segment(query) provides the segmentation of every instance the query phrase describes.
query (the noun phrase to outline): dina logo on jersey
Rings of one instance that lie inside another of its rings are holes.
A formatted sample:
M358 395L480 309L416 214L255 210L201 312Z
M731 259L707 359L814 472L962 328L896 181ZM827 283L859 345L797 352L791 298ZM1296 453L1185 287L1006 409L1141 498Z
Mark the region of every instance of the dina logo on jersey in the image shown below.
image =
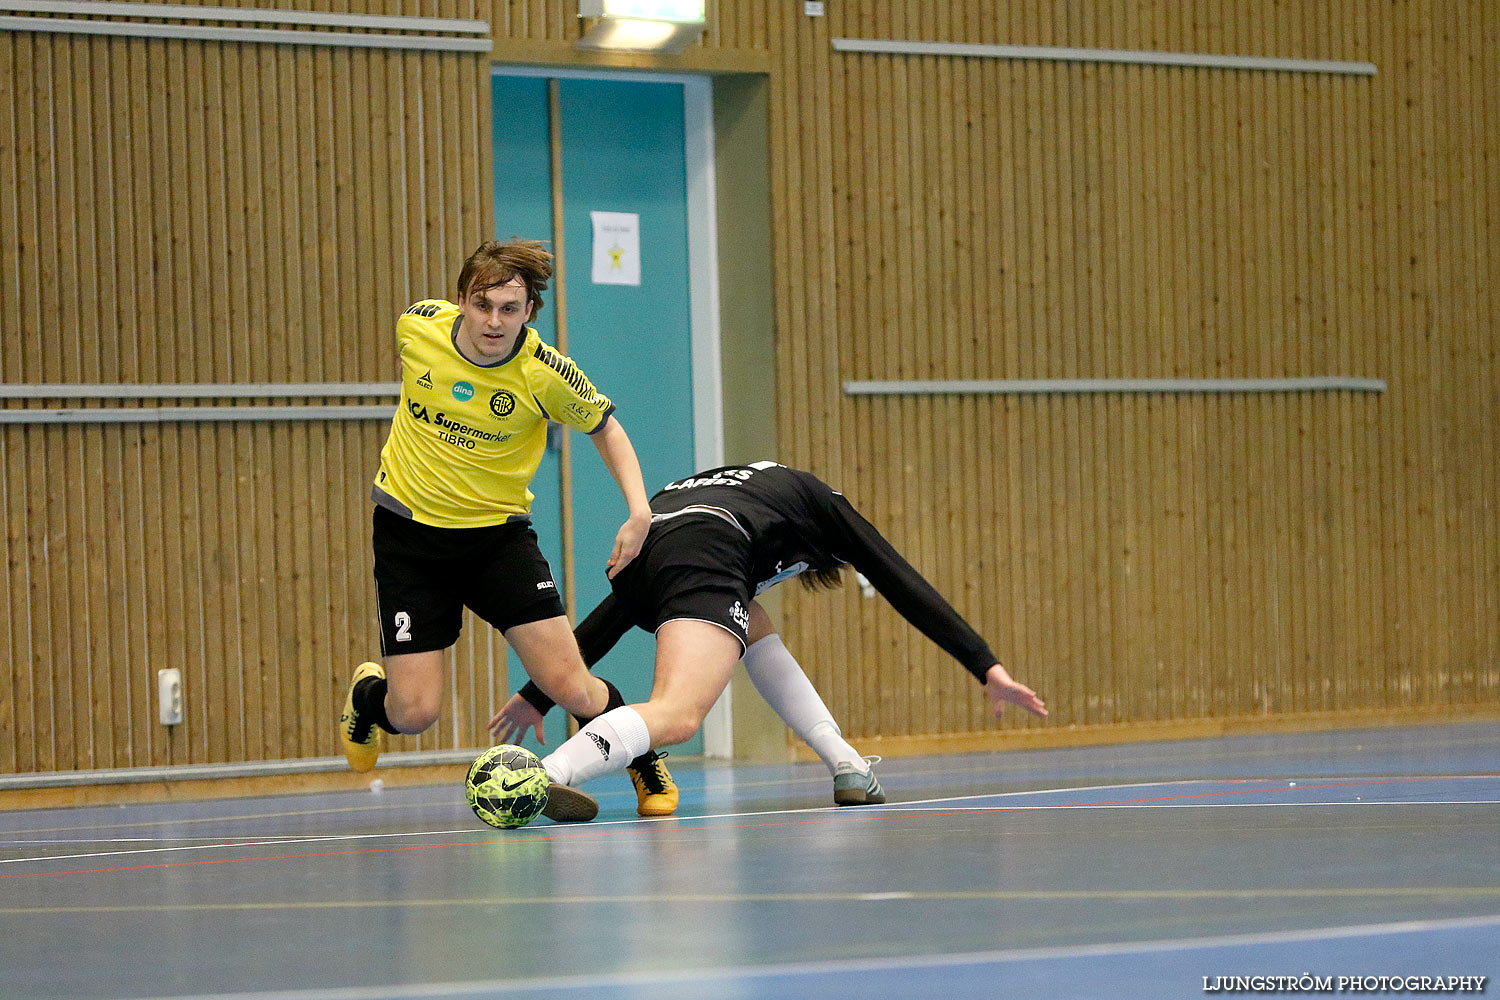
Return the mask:
M502 418L509 415L515 410L516 400L513 394L503 389L494 393L490 399L489 406L494 416Z
M473 398L475 391L473 386L469 383L465 381L461 381L454 384L452 388L452 394L454 398L462 402L467 402Z

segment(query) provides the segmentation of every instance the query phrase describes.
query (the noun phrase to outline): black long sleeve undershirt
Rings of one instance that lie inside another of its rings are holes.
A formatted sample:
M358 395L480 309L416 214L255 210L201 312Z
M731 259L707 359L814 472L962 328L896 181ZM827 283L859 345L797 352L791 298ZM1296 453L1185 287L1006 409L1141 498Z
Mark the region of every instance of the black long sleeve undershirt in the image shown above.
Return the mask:
M960 663L983 684L990 665L999 662L987 644L940 593L841 495L835 494L825 516L826 531L834 545L834 555L855 567L904 619Z

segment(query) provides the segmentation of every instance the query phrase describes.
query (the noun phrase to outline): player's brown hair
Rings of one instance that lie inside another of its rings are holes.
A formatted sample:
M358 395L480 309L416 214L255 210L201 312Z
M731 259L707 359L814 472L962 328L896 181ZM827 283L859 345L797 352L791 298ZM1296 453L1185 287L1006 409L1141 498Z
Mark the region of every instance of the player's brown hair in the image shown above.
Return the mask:
M832 590L841 587L843 583L843 569L841 565L835 565L827 568L806 570L798 576L799 581L806 590L813 591L824 589Z
M553 274L553 256L542 241L513 239L504 243L492 240L482 244L465 260L458 278L457 288L460 302L475 292L482 292L520 278L527 290L528 299L539 313L543 306L541 291L546 289Z

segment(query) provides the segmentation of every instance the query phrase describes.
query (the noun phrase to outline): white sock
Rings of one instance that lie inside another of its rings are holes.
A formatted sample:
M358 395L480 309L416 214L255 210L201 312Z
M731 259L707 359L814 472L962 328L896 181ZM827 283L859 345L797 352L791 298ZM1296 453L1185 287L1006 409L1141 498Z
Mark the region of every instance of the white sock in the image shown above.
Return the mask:
M858 751L843 739L839 727L803 670L778 635L773 633L750 645L744 656L745 667L756 689L787 725L803 739L832 772L838 763L850 762L862 773L868 773L869 765Z
M602 714L583 727L542 762L550 781L575 786L612 771L622 769L633 759L650 749L650 736L644 721L635 709L625 705Z

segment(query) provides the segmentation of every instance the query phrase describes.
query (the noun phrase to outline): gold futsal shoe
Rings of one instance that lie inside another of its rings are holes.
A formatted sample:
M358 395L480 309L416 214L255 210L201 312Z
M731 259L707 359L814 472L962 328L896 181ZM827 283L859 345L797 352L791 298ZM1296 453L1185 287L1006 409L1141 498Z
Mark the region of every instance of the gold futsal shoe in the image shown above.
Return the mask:
M365 718L355 710L353 702L354 688L366 678L385 678L385 671L378 663L366 662L358 667L354 673L339 725L339 734L344 754L352 770L363 773L373 770L380 754L382 743L382 732L371 719Z
M668 754L649 751L644 756L647 762L644 766L638 768L632 764L627 768L638 795L638 814L642 816L670 816L678 809L679 793L677 785L662 761Z

